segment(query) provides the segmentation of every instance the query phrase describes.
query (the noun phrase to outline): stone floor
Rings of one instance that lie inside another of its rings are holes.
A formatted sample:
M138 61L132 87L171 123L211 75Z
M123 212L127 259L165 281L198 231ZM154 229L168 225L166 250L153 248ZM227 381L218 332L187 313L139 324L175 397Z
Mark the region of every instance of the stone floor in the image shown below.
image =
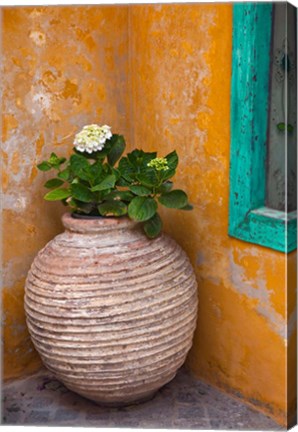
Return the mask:
M107 408L101 407L92 402L77 395L66 388L59 382L45 369L28 378L7 383L3 386L2 397L2 424L9 425L69 426L92 427L108 427L186 429L211 429L224 430L228 429L243 430L283 430L281 426L277 425L273 420L206 384L194 378L190 372L181 368L174 380L161 389L151 401L145 403L124 408Z

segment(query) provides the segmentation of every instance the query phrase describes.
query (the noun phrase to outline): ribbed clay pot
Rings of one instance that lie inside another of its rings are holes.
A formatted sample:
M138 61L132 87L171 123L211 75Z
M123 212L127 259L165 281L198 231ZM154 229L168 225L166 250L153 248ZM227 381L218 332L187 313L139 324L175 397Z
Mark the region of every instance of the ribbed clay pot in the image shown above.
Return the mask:
M191 346L197 312L197 285L193 270L185 253L175 241L164 234L153 240L148 240L138 225L125 217L121 218L76 219L66 212L62 219L66 230L47 244L37 255L28 274L25 289L25 307L28 327L34 344L46 367L71 390L98 403L117 405L135 403L149 398L161 387L172 379L184 361Z

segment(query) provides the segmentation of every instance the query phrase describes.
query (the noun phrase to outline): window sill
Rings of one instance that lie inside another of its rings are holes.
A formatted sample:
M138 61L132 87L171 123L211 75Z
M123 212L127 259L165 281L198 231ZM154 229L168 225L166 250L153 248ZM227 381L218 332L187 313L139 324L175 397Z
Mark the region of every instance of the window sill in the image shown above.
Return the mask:
M287 213L265 207L260 207L260 208L249 211L245 218L240 224L229 229L229 235L251 243L253 243L282 252L288 253L291 252L297 248L297 211Z

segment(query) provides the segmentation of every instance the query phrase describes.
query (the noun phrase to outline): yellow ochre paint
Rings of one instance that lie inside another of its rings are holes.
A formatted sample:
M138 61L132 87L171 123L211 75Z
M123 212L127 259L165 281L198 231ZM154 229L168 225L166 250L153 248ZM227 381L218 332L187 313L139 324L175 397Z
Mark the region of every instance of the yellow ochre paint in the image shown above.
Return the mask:
M127 8L109 6L105 7L15 7L2 9L3 32L2 37L2 48L4 72L3 76L4 86L2 114L2 155L3 218L2 222L3 236L3 320L4 356L3 367L4 377L8 379L32 372L42 364L31 343L26 327L23 301L25 277L36 253L52 238L63 229L59 218L65 209L60 203L49 205L42 198L45 192L43 185L48 175L37 171L36 164L54 151L62 155L69 155L72 147L72 137L83 125L96 122L112 124L115 129L127 135L127 96L124 85L126 77L127 51Z
M64 209L60 204L42 202L43 184L48 175L35 172L34 164L54 150L65 156L71 152L73 134L85 124L97 122L111 124L114 131L125 135L129 149L140 147L146 150L157 149L160 157L175 149L181 157L175 185L187 190L195 209L188 212L161 209L166 231L172 235L188 253L198 277L200 302L197 330L187 364L197 376L252 404L285 426L287 406L291 416L294 406L295 389L286 383L286 369L295 369L295 307L296 253L287 255L228 237L229 160L230 154L230 94L232 39L232 4L192 4L17 8L3 9L3 48L5 73L3 145L4 216L3 224L4 244L4 371L6 379L32 372L40 363L28 337L23 309L23 285L29 267L37 251L61 229L60 216ZM287 342L286 319L291 323Z
M177 5L133 6L130 11L131 17L130 66L132 102L131 144L149 150L158 149L161 157L175 147L181 160L176 178L176 185L186 189L195 208L192 212L162 210L166 230L184 247L192 261L198 278L200 303L197 329L192 350L188 358L188 365L197 376L247 401L273 417L282 424L286 424L287 404L294 406L294 386L287 391L286 380L287 349L286 340L286 319L295 315L295 252L288 257L291 268L287 311L286 286L286 255L261 247L236 240L228 237L229 160L230 144L230 99L232 28L232 4L197 4ZM291 336L288 362L293 364L295 336Z

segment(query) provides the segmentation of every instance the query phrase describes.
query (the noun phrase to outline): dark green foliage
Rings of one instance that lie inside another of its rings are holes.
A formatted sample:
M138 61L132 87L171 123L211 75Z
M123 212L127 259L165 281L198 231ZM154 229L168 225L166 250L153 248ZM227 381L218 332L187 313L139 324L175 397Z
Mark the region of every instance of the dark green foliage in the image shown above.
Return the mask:
M97 207L100 214L104 216L114 216L118 217L127 214L127 205L122 201L116 200L112 200L110 201L106 201Z
M59 178L65 181L69 180L71 171L70 172L70 168L67 168L62 171L60 171L57 175Z
M88 180L92 179L92 175L90 171L90 164L86 158L82 155L75 154L70 157L70 169L73 175L83 180Z
M162 221L158 213L155 213L151 218L144 223L143 228L146 234L149 238L153 238L157 237L160 233L162 229Z
M95 198L94 195L88 187L82 184L78 183L75 183L71 184L71 193L72 197L80 201L88 203L88 202L92 202L94 199Z
M37 168L42 171L47 171L51 169L52 167L47 161L43 161L43 162L37 165Z
M90 215L95 215L119 217L127 215L133 220L142 223L145 234L150 238L158 237L162 229L162 222L158 212L158 203L170 208L189 210L193 208L188 202L187 194L181 190L172 190L173 182L169 180L175 175L178 162L178 157L176 151L171 152L164 158L157 158L157 152L147 152L137 149L122 157L125 147L125 141L123 136L114 134L105 144L103 149L89 154L75 149L69 160L52 153L49 159L44 161L37 165L38 169L45 172L52 169L56 170L55 177L46 181L45 187L52 190L43 197L49 201L60 201L71 208L74 212Z
M105 198L108 200L116 200L116 201L120 200L128 202L130 202L134 196L131 192L127 191L123 191L113 190L115 191L111 191Z
M166 207L170 208L174 208L178 209L182 208L186 206L188 202L188 200L187 196L185 192L181 190L172 190L172 191L164 193L159 197L159 202Z
M131 185L133 186L129 186L130 191L134 193L135 195L140 196L146 196L151 194L153 192L150 189L144 186L140 185Z
M157 209L157 205L156 201L152 198L144 197L135 197L130 203L128 207L128 214L130 218L136 221L145 221L149 219L155 214Z
M116 178L114 174L109 174L111 175L107 175L100 183L96 185L91 188L92 192L97 191L101 191L113 188L115 186Z
M62 200L70 196L71 194L70 190L69 189L59 188L60 189L55 189L47 193L44 197L45 200L53 201Z
M44 185L44 187L51 189L52 188L56 188L62 185L64 182L63 180L56 178L52 179L51 179L47 181Z
M166 181L158 188L158 192L163 193L168 192L172 189L173 185L173 182L169 181Z
M112 166L114 166L117 161L119 160L125 149L125 141L123 136L119 135L113 135L110 141L111 141L111 148L108 154L107 155L108 163Z

